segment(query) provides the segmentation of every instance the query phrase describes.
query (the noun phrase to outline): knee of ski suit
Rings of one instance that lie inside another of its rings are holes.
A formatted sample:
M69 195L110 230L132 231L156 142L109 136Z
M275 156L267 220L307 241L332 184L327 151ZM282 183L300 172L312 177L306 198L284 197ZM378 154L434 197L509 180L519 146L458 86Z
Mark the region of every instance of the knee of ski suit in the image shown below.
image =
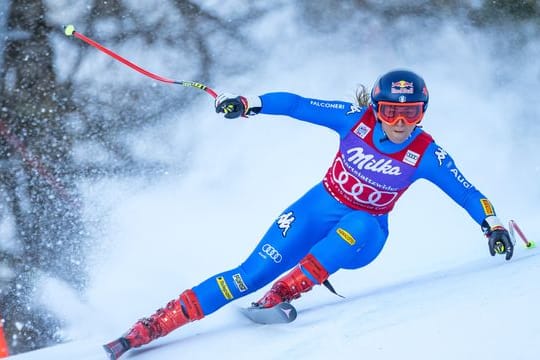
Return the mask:
M333 229L328 233L326 237L314 246L310 251L326 270L331 274L341 269L356 269L364 266L370 263L378 256L385 244L388 234L387 215L376 216L363 211L355 211L343 217Z

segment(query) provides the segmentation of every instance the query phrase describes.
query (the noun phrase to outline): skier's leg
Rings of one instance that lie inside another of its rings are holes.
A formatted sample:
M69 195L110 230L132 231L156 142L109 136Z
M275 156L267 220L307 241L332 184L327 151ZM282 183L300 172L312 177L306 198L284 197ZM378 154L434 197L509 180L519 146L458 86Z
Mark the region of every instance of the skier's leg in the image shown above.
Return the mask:
M297 264L306 255L316 242L323 238L335 225L338 220L351 210L333 199L326 191L322 185L317 185L282 213L271 226L262 239L245 261L238 267L211 277L192 289L200 300L204 314L208 315L228 303L253 292L261 288Z
M169 302L166 307L158 310L151 316L140 320L121 338L109 344L108 351L114 353L118 348L118 355L132 347L138 347L166 334L185 324L210 314L231 301L246 295L259 289L293 266L308 253L309 249L328 232L342 216L351 210L336 202L324 189L320 183L313 188L284 212L272 225L255 249L243 264L238 267L211 277L189 290L182 293L179 298Z
M330 274L332 274L342 268L347 269L356 269L367 265L377 257L385 245L388 234L387 216L374 216L368 213L361 211L356 211L347 215L328 233L326 237L319 242L312 248L310 252Z
M175 329L189 322L200 319L204 316L198 300L192 290L186 290L176 299L169 302L165 308L158 309L154 314L149 317L141 319L134 324L123 336L103 346L109 355L110 359L117 359L128 350L146 344L155 339L166 335Z
M262 307L271 307L283 301L289 302L299 297L303 293L312 289L314 285L320 284L327 280L329 275L342 268L356 268L367 265L380 253L388 235L387 229L386 216L376 217L362 211L356 211L345 215L335 227L320 241L315 244L308 255L301 260L298 266L274 283L272 287L255 305Z
M128 332L124 337L129 341L131 347L138 347L155 339L166 335L175 329L189 322L201 319L204 316L198 300L192 290L186 290L176 299L172 300L163 308L158 309L154 314L149 317L139 320Z

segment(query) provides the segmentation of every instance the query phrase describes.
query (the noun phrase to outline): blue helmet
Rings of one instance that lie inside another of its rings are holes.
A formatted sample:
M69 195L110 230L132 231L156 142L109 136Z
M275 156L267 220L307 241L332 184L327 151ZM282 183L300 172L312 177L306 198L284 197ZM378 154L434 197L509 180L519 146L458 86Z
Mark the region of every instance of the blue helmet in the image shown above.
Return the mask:
M379 77L372 88L371 95L371 105L374 111L377 111L379 101L384 101L400 103L419 102L424 102L423 111L425 112L427 108L429 99L429 94L423 78L412 71L404 70L393 70Z

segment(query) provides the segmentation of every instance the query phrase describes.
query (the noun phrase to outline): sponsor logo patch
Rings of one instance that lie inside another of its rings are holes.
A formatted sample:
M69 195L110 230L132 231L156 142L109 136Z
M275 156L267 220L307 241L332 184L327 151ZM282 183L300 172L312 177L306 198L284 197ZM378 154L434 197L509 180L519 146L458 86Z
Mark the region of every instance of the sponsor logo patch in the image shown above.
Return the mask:
M240 292L244 292L248 290L248 288L239 273L237 273L232 276L235 286L237 287Z
M484 199L480 199L481 204L485 214L487 216L495 215L495 213L492 205L488 199L482 198Z
M287 233L295 219L294 213L292 211L281 215L277 220L277 222L278 228L282 230L282 237L286 237Z
M368 134L371 130L371 128L362 122L354 129L354 133L360 137L360 138L364 139Z
M396 82L392 82L391 87L391 93L396 94L413 94L414 92L414 86L413 82L408 82L404 80L401 80Z
M435 154L437 157L439 164L439 166L442 166L444 160L446 159L447 153L445 150L440 147L435 151Z
M410 150L408 150L404 157L403 162L404 162L410 165L415 166L418 161L420 157L420 154Z
M454 175L457 181L461 183L464 187L468 189L472 187L472 185L468 182L465 179L458 170L459 169L453 168L453 169L449 171Z
M356 113L360 113L362 111L362 107L357 105L351 104L350 109L346 114L348 115Z
M232 300L234 297L231 292L224 278L225 277L219 276L221 277L217 277L216 280L221 291L226 300Z
M339 103L325 102L321 101L311 100L310 103L310 105L324 108L328 108L344 110L345 108L344 104Z
M392 203L398 195L398 192L394 191L383 191L367 183L369 179L363 181L347 171L341 158L337 157L335 160L331 170L331 176L330 180L337 186L341 194L355 203L369 205L376 207L383 207ZM389 190L393 189L390 187L386 186Z
M357 242L356 241L352 235L348 232L345 230L341 228L338 228L336 231L339 236L346 242L350 245L352 246L353 245Z
M274 247L267 243L262 246L262 247L258 254L263 258L266 259L269 257L277 264L281 262L283 258L281 254Z

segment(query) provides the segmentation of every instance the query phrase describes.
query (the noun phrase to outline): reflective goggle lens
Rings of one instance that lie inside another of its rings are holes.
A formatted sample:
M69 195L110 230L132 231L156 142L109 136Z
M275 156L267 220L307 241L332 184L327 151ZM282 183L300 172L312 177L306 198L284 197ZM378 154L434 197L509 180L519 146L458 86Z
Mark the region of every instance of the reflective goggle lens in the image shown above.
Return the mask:
M423 102L405 103L397 103L380 101L378 104L378 115L380 119L389 125L394 125L400 120L402 120L409 125L413 125L419 123L423 116L423 108L424 104Z

